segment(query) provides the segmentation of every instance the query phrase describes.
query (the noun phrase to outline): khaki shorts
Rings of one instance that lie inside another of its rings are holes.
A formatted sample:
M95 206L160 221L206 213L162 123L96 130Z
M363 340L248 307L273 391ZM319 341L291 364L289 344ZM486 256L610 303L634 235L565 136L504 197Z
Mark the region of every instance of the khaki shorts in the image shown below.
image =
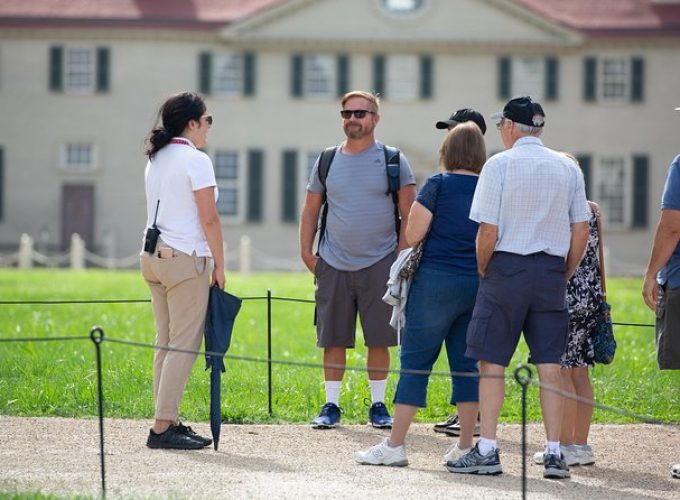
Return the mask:
M680 369L680 288L669 289L667 284L658 287L658 300L656 310L656 332L657 354L658 363L661 370L670 369Z
M355 347L356 317L358 311L364 335L364 345L371 347L387 347L397 345L397 333L389 324L392 308L381 300L385 292L391 265L396 257L391 254L371 266L357 271L341 271L332 267L320 258L315 267L316 285L315 295L317 311L317 347L342 347L351 348Z

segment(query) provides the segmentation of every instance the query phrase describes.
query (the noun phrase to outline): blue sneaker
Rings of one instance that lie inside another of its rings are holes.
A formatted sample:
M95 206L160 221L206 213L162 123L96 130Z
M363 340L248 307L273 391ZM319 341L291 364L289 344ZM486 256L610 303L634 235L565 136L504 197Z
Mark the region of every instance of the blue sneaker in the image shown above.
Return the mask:
M375 428L388 429L392 429L393 418L390 416L386 407L383 402L378 402L372 404L369 410L369 421L371 425Z
M341 409L333 403L328 402L323 406L319 415L311 422L312 428L319 429L327 429L336 427L340 420L341 414Z

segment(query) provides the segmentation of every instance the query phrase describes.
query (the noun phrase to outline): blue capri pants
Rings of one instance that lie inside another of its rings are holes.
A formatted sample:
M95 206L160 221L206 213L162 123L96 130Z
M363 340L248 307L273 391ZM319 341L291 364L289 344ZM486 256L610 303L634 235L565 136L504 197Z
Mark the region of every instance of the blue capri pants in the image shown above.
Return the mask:
M446 345L450 372L478 373L477 361L465 356L466 346L466 334L474 306L479 282L478 275L463 275L429 267L421 264L411 286L406 307L406 323L402 341L400 356L401 372L394 399L394 403L426 408L426 397L429 374L440 353L442 344ZM460 402L477 402L479 378L475 376L452 376L452 386L451 405ZM424 374L404 373L403 370L414 370L428 372Z

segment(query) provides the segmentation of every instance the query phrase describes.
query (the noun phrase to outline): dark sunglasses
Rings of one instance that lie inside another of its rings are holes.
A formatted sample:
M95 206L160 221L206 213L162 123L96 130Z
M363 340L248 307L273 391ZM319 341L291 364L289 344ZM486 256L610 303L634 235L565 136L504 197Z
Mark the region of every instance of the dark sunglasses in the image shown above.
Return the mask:
M363 110L359 109L357 110L345 109L340 111L340 113L343 119L348 119L352 117L353 114L357 119L362 119L368 114L375 114L375 112L367 110Z
M206 115L206 121L211 127L213 123L213 116L211 115Z

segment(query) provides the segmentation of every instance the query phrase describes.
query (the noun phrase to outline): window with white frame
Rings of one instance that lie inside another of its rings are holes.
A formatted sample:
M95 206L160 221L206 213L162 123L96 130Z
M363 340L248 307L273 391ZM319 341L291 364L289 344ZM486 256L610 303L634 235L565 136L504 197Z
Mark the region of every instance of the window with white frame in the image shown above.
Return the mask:
M89 143L68 143L62 146L61 159L61 167L66 170L72 172L88 172L96 169L95 149L93 144Z
M222 217L237 219L240 215L240 190L238 160L239 156L237 152L233 151L216 151L214 159L214 164L216 180L219 191L219 197L217 202L218 212Z
M600 98L604 101L627 101L630 97L630 61L625 58L605 58L601 60L600 69Z
M64 51L64 64L63 69L64 73L64 90L71 92L91 92L95 91L96 81L96 52L94 47L66 47Z
M386 94L390 99L397 100L414 100L419 98L420 90L420 60L418 56L412 55L394 55L387 58L386 77Z
M624 157L601 157L596 173L596 190L597 196L596 200L601 207L603 216L607 225L613 227L625 227L629 222L628 211L631 193L629 191L630 182L629 177L628 167Z
M331 55L307 54L303 60L303 92L305 96L320 97L334 97L336 94L336 84L337 80L336 76L337 70L336 57Z
M213 61L214 66L212 87L214 94L227 95L231 96L243 94L244 73L244 58L242 54L215 54Z
M545 70L545 58L541 57L517 57L512 59L512 75L511 79L512 85L511 95L515 96L520 95L530 95L534 100L542 101L544 93L546 68Z

